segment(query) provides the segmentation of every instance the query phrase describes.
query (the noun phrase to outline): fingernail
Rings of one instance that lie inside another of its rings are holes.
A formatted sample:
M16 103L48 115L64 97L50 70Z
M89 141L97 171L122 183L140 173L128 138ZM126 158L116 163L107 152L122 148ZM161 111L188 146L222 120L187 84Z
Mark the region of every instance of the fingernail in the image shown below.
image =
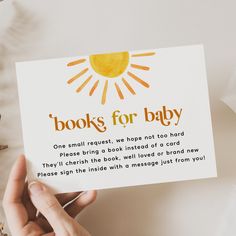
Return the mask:
M43 191L44 190L42 184L41 184L37 182L34 181L30 183L28 187L29 190L31 194L36 195Z

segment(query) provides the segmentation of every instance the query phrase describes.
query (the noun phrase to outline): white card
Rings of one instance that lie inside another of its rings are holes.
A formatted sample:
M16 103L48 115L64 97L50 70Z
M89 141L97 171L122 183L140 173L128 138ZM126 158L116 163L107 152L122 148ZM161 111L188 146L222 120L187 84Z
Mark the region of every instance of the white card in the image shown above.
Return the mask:
M55 193L95 189L100 189L204 178L217 176L208 93L204 55L204 51L202 45L189 46L102 54L16 63L24 142L27 160L28 178L32 180L37 179L48 185Z

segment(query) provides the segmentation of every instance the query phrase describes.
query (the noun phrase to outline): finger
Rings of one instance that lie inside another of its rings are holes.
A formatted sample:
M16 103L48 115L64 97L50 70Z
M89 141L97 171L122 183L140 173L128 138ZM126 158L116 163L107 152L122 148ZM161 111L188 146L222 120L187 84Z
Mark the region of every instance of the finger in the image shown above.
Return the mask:
M53 230L52 226L50 225L46 218L42 215L41 215L35 219L35 223L36 223L46 232L52 232Z
M28 182L26 182L24 188L23 199L23 203L27 211L28 215L28 220L30 221L34 221L36 217L37 211L37 210L32 203L30 197L29 198L28 187Z
M89 205L96 200L97 195L97 191L86 191L88 192L83 192L77 199L70 204L64 208L69 215L73 218L77 216L85 207Z
M59 232L65 232L65 225L69 225L71 220L69 216L64 210L56 198L49 190L46 186L39 182L33 182L29 184L29 195L33 204L43 215L48 221L56 233Z
M75 192L71 193L59 194L55 195L60 204L64 207L66 205L72 201L79 196L80 193L81 195L81 192ZM49 224L44 216L40 213L39 214L36 219L36 222L47 232L49 232L53 230L51 226Z
M62 206L64 207L66 205L72 201L79 196L80 193L81 195L81 192L72 192L74 193L69 193L59 194L55 195L55 196L61 205ZM38 216L39 218L42 217L43 217L40 212Z
M28 216L25 208L22 202L22 197L24 189L26 173L26 169L25 158L23 155L18 158L13 166L11 171L9 177L4 196L3 202L3 206L9 226L10 230L13 232L19 232L24 226L27 222L28 220Z
M44 233L44 231L40 228L39 224L38 226L35 222L30 221L20 232L21 232L20 235L25 235L29 236L33 235L31 236L35 235L33 236L38 235L43 235ZM18 234L16 235L19 235L19 231Z
M75 198L79 196L80 193L81 195L81 192L73 192L73 193L57 194L56 197L60 204L63 206L68 203L75 199Z
M4 197L4 201L7 203L17 203L21 202L24 189L26 174L26 167L25 158L22 154L16 161L13 166L10 173L6 189Z

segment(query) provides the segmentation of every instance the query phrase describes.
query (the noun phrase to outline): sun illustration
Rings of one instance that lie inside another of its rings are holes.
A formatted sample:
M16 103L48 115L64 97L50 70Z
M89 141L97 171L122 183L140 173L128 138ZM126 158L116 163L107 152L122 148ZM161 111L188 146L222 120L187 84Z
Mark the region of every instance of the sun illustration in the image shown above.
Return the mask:
M101 103L105 105L107 98L107 93L109 84L114 85L116 92L120 99L124 99L124 95L119 83L123 84L126 89L132 94L135 95L136 93L134 89L129 82L129 80L133 80L145 88L149 88L149 84L142 79L134 73L130 71L130 67L131 68L139 70L146 71L150 70L150 67L143 65L131 63L131 58L152 56L155 55L155 52L148 52L132 54L128 52L114 52L116 53L101 54L97 54L91 55L86 58L82 58L68 63L67 65L68 67L75 66L80 66L83 64L87 64L84 69L80 69L79 73L75 75L67 81L68 84L72 84L79 79L85 78L76 90L77 94L80 92L88 85L90 81L92 85L89 90L89 96L93 95L99 86L102 88L102 92ZM97 78L96 74L101 75ZM100 79L102 75L104 79Z

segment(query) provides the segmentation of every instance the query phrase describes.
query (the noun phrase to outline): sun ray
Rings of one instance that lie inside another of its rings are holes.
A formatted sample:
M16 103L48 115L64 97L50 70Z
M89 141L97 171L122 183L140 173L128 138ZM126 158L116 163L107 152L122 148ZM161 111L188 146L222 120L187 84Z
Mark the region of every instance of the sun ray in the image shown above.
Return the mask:
M147 56L151 56L155 55L155 52L145 52L147 53L134 54L130 56L133 57L138 57Z
M78 74L73 77L66 82L69 84L70 84L74 81L80 77L88 71L88 68L86 68L83 70Z
M145 66L134 64L129 65L133 68L137 69L144 70L148 71L150 68L146 66Z
M127 74L132 78L142 85L147 88L149 88L149 84L144 81L140 78L134 74L128 71Z
M115 87L118 94L120 98L120 99L124 99L124 97L122 92L118 84L116 83L115 82Z
M78 59L80 60L73 61L67 64L67 66L72 66L83 63L87 60L85 59Z
M89 93L89 96L92 96L98 85L99 81L100 80L97 80L92 87Z
M107 90L108 88L108 80L106 80L103 90L102 99L101 103L104 105L106 101Z
M126 80L125 78L122 78L122 81L129 91L134 95L136 94L134 90L131 86Z
M132 53L128 51L122 52L99 54L92 54L87 57L83 57L75 59L67 63L68 68L69 67L78 65L79 69L77 73L73 75L67 80L67 84L78 83L76 88L76 92L79 93L83 91L88 89L88 95L92 97L95 93L95 91L101 91L100 98L100 104L104 105L108 101L110 93L109 94L110 89L115 87L115 91L117 98L122 100L126 98L125 95L127 89L132 95L136 95L136 86L142 86L146 88L150 87L149 81L146 81L144 73L143 73L142 77L139 73L151 70L151 65L150 67L147 61L145 64L145 57L152 56L158 53L154 49L149 51L141 51ZM107 79L103 80L99 78L94 79L96 73ZM140 62L132 61L131 57L136 57L138 58L133 60L141 60ZM114 78L118 79L113 82L109 84L109 80ZM132 82L133 79L137 82Z
M93 76L91 75L77 88L76 92L78 93L79 92L86 86Z

